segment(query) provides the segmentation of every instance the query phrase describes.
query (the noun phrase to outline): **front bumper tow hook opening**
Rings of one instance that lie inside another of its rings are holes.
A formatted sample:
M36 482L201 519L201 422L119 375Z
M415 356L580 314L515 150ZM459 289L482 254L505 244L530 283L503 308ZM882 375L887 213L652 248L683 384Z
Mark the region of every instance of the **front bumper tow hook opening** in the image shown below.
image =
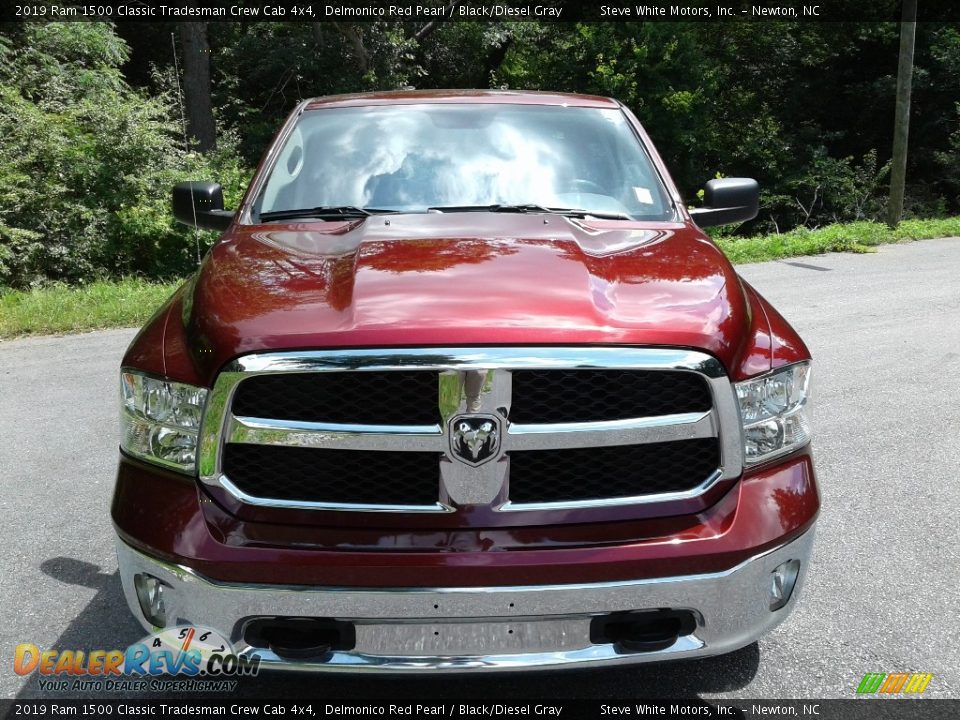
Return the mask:
M621 653L644 653L664 650L675 644L681 636L691 635L696 627L696 619L691 611L656 610L654 611L634 611L611 614L594 618L591 624L591 641L596 644L613 644Z
M329 658L334 650L352 650L355 646L355 631L352 623L323 618L259 618L248 622L244 631L244 639L253 648L268 649L278 657L287 660L305 660L322 661Z

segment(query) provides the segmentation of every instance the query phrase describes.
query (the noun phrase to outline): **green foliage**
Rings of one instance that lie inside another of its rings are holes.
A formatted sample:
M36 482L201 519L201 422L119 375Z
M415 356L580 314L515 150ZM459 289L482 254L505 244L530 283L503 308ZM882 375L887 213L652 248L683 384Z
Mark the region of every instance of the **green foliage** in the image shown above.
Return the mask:
M744 238L714 238L733 263L749 263L830 252L871 252L874 246L908 240L917 240L941 237L960 237L960 216L939 219L916 219L903 221L897 228L892 230L882 223L869 221L835 224L813 230L802 227L787 232Z
M167 163L151 169L151 175L143 181L136 202L122 205L115 210L103 256L112 259L117 274L139 273L150 277L163 278L180 276L194 266L216 238L216 233L204 231L197 233L172 221L170 209L170 188L177 182L192 179L198 180L213 179L223 184L226 207L237 207L250 179L250 171L239 162L235 148L236 143L232 136L221 135L217 150L205 155L190 153L178 155L176 163Z
M26 25L18 42L3 45L0 57L0 203L0 285L21 287L53 280L88 282L99 277L138 272L160 277L185 273L196 260L193 234L172 224L168 202L171 184L188 176L222 178L227 182L227 194L236 197L246 178L227 140L218 154L206 157L186 153L171 97L162 93L151 98L128 87L120 71L128 50L108 23L51 23Z
M98 281L79 287L58 283L28 290L0 290L0 338L31 334L63 333L114 327L128 327L143 324L174 291L179 283L152 283L139 278L125 278L120 280Z
M875 149L868 151L858 163L852 157L834 158L827 155L824 148L818 147L799 177L791 178L783 183L785 193L765 193L762 205L778 230L781 223L787 227L816 227L822 224L879 219L884 211L886 187L890 166L889 161L879 168Z

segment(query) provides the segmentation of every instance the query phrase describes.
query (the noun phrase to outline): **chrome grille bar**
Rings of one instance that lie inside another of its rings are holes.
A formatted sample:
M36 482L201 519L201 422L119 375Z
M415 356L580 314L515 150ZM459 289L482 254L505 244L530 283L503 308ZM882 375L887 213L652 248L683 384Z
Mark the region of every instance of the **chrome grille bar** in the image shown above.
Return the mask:
M391 426L357 425L280 420L234 416L229 419L230 428L227 434L227 442L298 447L384 451L442 451L445 441L441 426Z
M382 451L445 451L447 442L440 426L401 426L353 425L231 416L226 442L281 446ZM507 430L510 451L559 449L654 443L711 437L717 436L714 412L689 413L600 422L549 424L509 424Z
M508 432L510 449L515 451L524 450L560 449L656 443L718 436L713 410L702 413L688 413L601 422L509 425Z

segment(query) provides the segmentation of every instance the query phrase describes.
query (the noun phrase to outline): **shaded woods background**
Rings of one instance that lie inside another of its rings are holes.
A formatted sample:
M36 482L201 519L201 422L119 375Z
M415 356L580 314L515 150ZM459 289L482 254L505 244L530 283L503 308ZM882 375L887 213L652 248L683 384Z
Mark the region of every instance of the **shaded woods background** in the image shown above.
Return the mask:
M197 260L193 234L170 221L168 188L179 179L213 179L225 185L228 204L236 203L252 170L281 120L302 97L373 89L495 87L589 92L617 97L633 109L650 132L689 202L706 180L720 174L757 176L765 192L758 220L726 233L749 234L883 216L892 134L899 26L895 24L771 23L680 23L608 24L455 22L418 24L384 23L18 24L0 28L0 286L23 287L59 280L78 282L133 273L165 279L189 272ZM942 216L960 208L960 26L922 23L918 25L905 216ZM174 59L175 46L192 147L185 148Z

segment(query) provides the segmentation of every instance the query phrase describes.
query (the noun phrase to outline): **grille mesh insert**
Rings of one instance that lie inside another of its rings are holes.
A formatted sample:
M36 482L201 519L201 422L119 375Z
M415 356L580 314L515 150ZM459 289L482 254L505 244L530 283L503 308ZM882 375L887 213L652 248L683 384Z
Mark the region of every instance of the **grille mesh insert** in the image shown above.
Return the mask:
M439 453L417 452L335 450L239 444L226 444L224 451L223 467L226 475L243 492L257 497L298 501L389 505L434 505L439 498Z
M694 373L673 371L609 370L517 370L512 373L513 382L510 420L516 423L559 423L613 420L688 412L702 412L711 409L712 400L709 388L704 378Z
M427 371L391 371L387 372L356 372L286 373L256 376L239 383L233 403L233 413L237 415L287 420L340 423L396 425L428 425L439 423L438 394L438 373Z
M716 437L649 444L572 449L523 451L510 453L510 500L517 503L556 502L628 497L689 490L702 484L720 465L719 448Z

